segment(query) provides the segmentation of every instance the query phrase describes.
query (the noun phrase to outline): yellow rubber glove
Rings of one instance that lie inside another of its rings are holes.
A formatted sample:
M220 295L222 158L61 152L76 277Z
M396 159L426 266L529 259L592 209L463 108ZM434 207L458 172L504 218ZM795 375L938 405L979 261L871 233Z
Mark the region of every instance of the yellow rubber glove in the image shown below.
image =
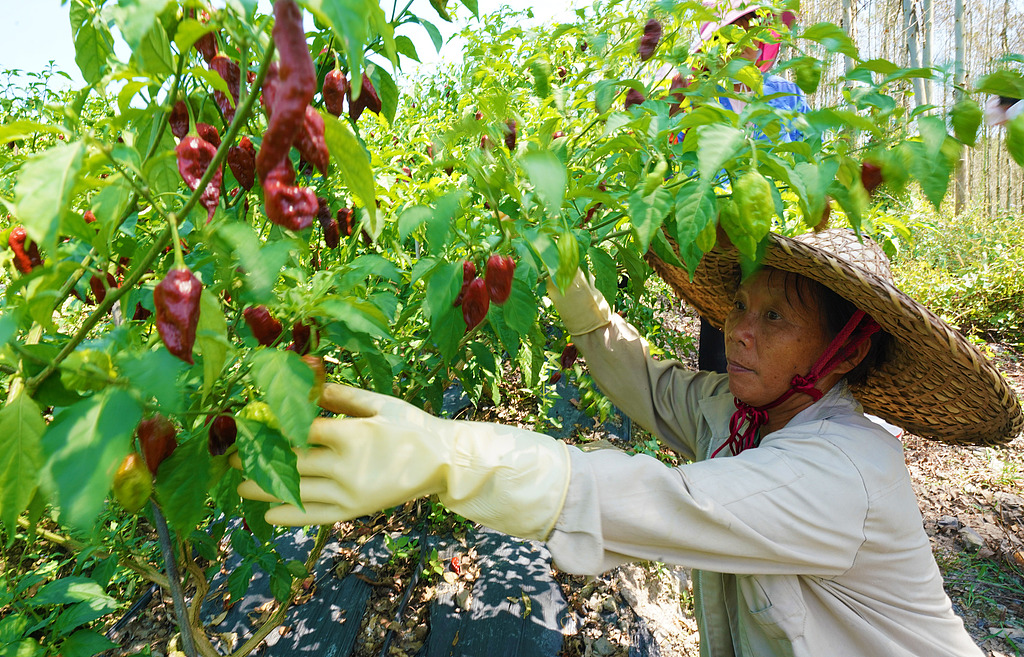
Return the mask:
M577 270L575 277L564 293L559 290L551 278L547 279L547 289L548 295L559 314L567 331L573 335L582 335L607 325L611 320L612 312L606 300L594 285L590 277L581 270Z
M297 468L300 475L300 494L305 510L286 504L269 509L265 519L272 524L299 526L325 524L352 519L434 493L449 509L481 524L518 537L542 540L548 536L562 509L569 483L570 458L566 444L548 436L520 428L496 424L439 419L395 398L348 386L327 384L318 403L325 409L348 417L315 419L309 434L310 449L297 452ZM240 496L255 500L281 502L247 479L237 488Z

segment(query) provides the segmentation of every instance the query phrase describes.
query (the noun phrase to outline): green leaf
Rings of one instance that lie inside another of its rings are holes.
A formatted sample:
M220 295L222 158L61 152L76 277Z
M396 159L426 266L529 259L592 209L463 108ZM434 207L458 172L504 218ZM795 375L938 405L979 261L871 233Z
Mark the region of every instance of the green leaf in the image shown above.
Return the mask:
M180 533L186 533L196 527L206 513L206 492L209 484L211 459L206 440L201 437L181 443L160 465L155 484L156 497L170 527Z
M666 263L676 267L682 268L686 266L679 258L669 242L663 231L659 230L654 232L650 245L651 251Z
M835 179L840 163L837 159L824 160L818 165L807 162L798 163L793 169L793 174L790 178L791 187L797 194L800 206L805 216L805 223L809 226L816 226L820 221L827 201L826 197L828 189Z
M60 649L62 657L92 657L110 649L120 647L117 643L113 642L97 632L83 629L76 632L64 641Z
M414 205L405 210L401 215L398 222L399 237L403 241L424 222L432 216L432 212L429 207L421 205Z
M375 88L382 104L381 115L387 119L389 123L393 122L397 109L399 97L398 87L389 73L380 67L374 67L373 79Z
M250 581L252 577L252 564L244 560L241 564L232 571L228 578L228 588L232 600L239 600L244 598L245 594L249 587Z
M133 51L137 50L144 37L149 33L156 23L156 18L168 4L168 0L119 0L118 6L110 6L107 10L118 26L122 36Z
M701 180L707 182L713 181L723 167L736 153L745 142L744 132L728 125L720 124L698 126L698 169Z
M594 84L595 104L598 113L603 114L610 109L618 90L616 83L612 80L601 80Z
M61 411L46 430L42 442L44 453L49 457L41 472L41 483L51 495L51 501L61 508L62 519L73 527L85 531L95 529L95 520L102 507L116 470L128 451L132 435L142 416L142 409L131 394L119 388L110 387Z
M463 318L461 307L454 307L448 306L431 324L431 339L437 346L446 363L450 363L457 350L458 345L466 330L466 324Z
M424 28L431 40L435 48L436 52L441 52L440 51L444 44L444 39L437 27L420 17L416 17L416 20L410 22L417 22Z
M245 284L259 302L267 301L271 297L274 285L284 264L289 257L292 246L286 241L268 242L261 247L261 241L253 229L247 223L225 223L216 230L218 235L227 241L240 265L246 271Z
M413 41L407 35L400 35L395 37L395 43L397 52L402 55L419 63L420 59L416 51Z
M1017 164L1024 167L1024 114L1020 114L1006 124L1006 146L1010 155Z
M0 143L5 143L34 136L40 134L63 134L68 137L68 132L59 126L49 125L27 120L16 120L0 126Z
M458 263L447 263L439 267L431 274L426 286L425 295L422 305L425 319L433 325L437 325L435 319L445 316L455 300L461 288L463 280L463 264Z
M859 57L855 44L842 28L834 24L826 22L821 22L805 29L799 36L820 43L830 52L843 54L854 59Z
M617 284L618 280L617 267L614 258L606 252L596 247L590 247L588 253L592 264L595 286L610 304L614 304L618 291Z
M202 400L206 398L218 380L231 347L227 334L227 322L221 304L217 298L208 288L204 288L201 295L199 320L197 325L196 338L202 354L204 375L202 390Z
M567 182L565 167L555 154L548 150L527 152L520 159L520 163L526 172L538 195L545 204L549 216L556 217L560 215Z
M671 192L664 187L655 188L654 193L647 196L643 196L643 182L630 194L629 203L630 219L634 236L637 242L641 253L645 253L655 232L659 230L666 216L671 212L674 199Z
M709 243L702 238L710 227L711 237L714 238L716 212L715 193L709 184L691 180L678 191L676 199L675 232L680 255L691 277L693 276L701 258L714 244L713 238Z
M296 467L296 456L290 444L281 433L263 424L237 417L238 437L236 442L245 475L268 493L286 502L302 507L299 491L299 477Z
M479 17L478 4L477 0L461 0L462 4L467 8L473 13L474 17Z
M554 273L556 285L564 291L572 283L579 265L579 243L571 232L565 231L559 237L556 244L559 258L557 268Z
M380 337L391 338L387 318L380 309L370 302L353 298L330 297L321 301L317 307L318 312L334 319L344 325L349 331L376 338Z
M352 192L361 202L370 215L370 231L374 239L378 236L382 227L377 218L376 211L375 183L368 153L358 139L347 121L341 121L328 113L322 112L325 123L325 138L333 160L339 167L347 185Z
M322 22L330 26L343 45L353 80L353 85L361 84L361 72L363 65L363 55L365 47L370 39L369 29L374 10L380 11L378 4L372 0L303 0L302 4Z
M202 23L194 18L185 18L178 23L174 37L174 42L177 48L180 53L187 53L199 39L207 33L216 29L211 25Z
M948 189L949 177L953 164L944 152L948 137L944 120L935 116L920 117L918 123L921 140L908 142L906 144L912 154L909 167L911 175L918 181L925 196L938 211Z
M94 84L100 81L106 71L108 58L113 54L113 38L105 21L100 17L98 9L82 0L72 0L71 8L69 13L75 50L75 61L82 73L84 80L89 84Z
M502 307L504 318L507 325L521 336L527 335L536 322L538 314L539 303L533 291L535 286L524 280L519 275L519 268L513 278L510 296Z
M158 76L169 76L173 74L175 65L166 32L162 25L157 20L134 51L145 70Z
M56 251L57 238L60 231L60 221L62 214L68 210L74 187L81 169L86 147L81 141L63 145L59 145L32 157L22 167L15 189L16 214L24 224L29 237L52 254Z
M426 223L425 236L428 248L431 253L440 255L444 251L453 221L466 195L465 190L458 190L449 193L437 200L434 210Z
M97 601L112 608L117 608L117 603L103 589L98 583L88 577L78 576L67 576L41 586L32 597L24 602L33 607L76 603L81 602Z
M950 112L950 119L957 139L971 146L975 145L978 130L984 117L984 113L978 102L970 98L964 98L955 104Z
M309 427L317 414L317 408L309 399L314 380L314 373L295 352L263 349L257 352L253 359L252 375L258 386L263 392L264 399L278 419L282 432L294 446L303 446L307 443Z
M179 382L180 377L189 368L186 364L165 349L161 348L156 350L143 353L133 352L117 355L116 364L121 374L129 380L133 389L137 390L144 399L155 398L165 413L176 413L184 411L184 391ZM200 323L204 319L201 314Z
M118 605L114 599L105 595L102 597L76 603L66 609L59 614L53 626L54 633L59 636L66 635L80 626L93 621L116 610Z
M36 491L38 474L43 462L41 439L46 427L41 411L27 394L21 392L15 398L8 400L0 412L0 522L7 528L15 527L17 516L26 509Z

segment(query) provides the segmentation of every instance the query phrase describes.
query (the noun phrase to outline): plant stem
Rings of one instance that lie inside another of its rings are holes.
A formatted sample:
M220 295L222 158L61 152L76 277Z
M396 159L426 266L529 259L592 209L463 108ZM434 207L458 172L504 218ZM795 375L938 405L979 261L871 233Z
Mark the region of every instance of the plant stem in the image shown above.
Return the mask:
M155 500L151 500L152 510L164 561L176 618L181 636L183 652L189 657L198 657L188 617L188 611L184 598L181 583L166 521Z

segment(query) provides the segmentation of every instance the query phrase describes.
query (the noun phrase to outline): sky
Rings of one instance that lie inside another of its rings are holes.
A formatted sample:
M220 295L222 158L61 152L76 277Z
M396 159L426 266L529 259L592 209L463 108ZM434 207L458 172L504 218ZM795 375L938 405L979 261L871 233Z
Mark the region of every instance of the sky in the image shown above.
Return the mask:
M55 63L55 68L71 75L74 80L62 84L76 88L84 85L76 63L69 20L69 4L62 6L60 0L0 0L0 16L5 17L0 23L0 72L13 69L30 72L42 72L52 59ZM505 4L519 10L532 5L537 22L555 19L570 20L572 0L549 0L535 5L527 0L479 0L479 11L481 15L492 12ZM401 31L413 40L421 59L427 65L437 62L440 57L458 57L459 45L451 42L438 56L425 30L417 26L404 26ZM433 23L446 38L456 31L455 27L440 19L428 0L413 0L412 12ZM125 59L128 55L127 45L120 41L115 47L115 53ZM389 18L392 2L381 2ZM260 0L260 5L269 11L270 0ZM460 15L468 15L469 11L459 5ZM7 81L1 76L0 85ZM457 1L449 0L449 7ZM117 4L112 0L108 0L108 4Z

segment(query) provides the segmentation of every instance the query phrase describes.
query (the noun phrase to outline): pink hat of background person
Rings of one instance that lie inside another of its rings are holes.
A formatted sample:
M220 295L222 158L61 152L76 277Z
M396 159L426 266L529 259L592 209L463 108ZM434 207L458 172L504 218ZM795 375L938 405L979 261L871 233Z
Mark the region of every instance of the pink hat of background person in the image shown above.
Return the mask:
M769 9L775 13L770 4L753 0L705 0L704 6L710 9L725 12L719 21L706 22L701 25L699 32L699 43L707 41L717 30L761 9ZM762 43L760 47L761 52L758 67L762 72L767 72L773 65L778 56L780 49L780 43ZM780 19L786 27L791 27L797 18L792 11L785 11L781 13ZM772 35L779 36L776 32L772 31ZM694 50L701 49L699 44Z

